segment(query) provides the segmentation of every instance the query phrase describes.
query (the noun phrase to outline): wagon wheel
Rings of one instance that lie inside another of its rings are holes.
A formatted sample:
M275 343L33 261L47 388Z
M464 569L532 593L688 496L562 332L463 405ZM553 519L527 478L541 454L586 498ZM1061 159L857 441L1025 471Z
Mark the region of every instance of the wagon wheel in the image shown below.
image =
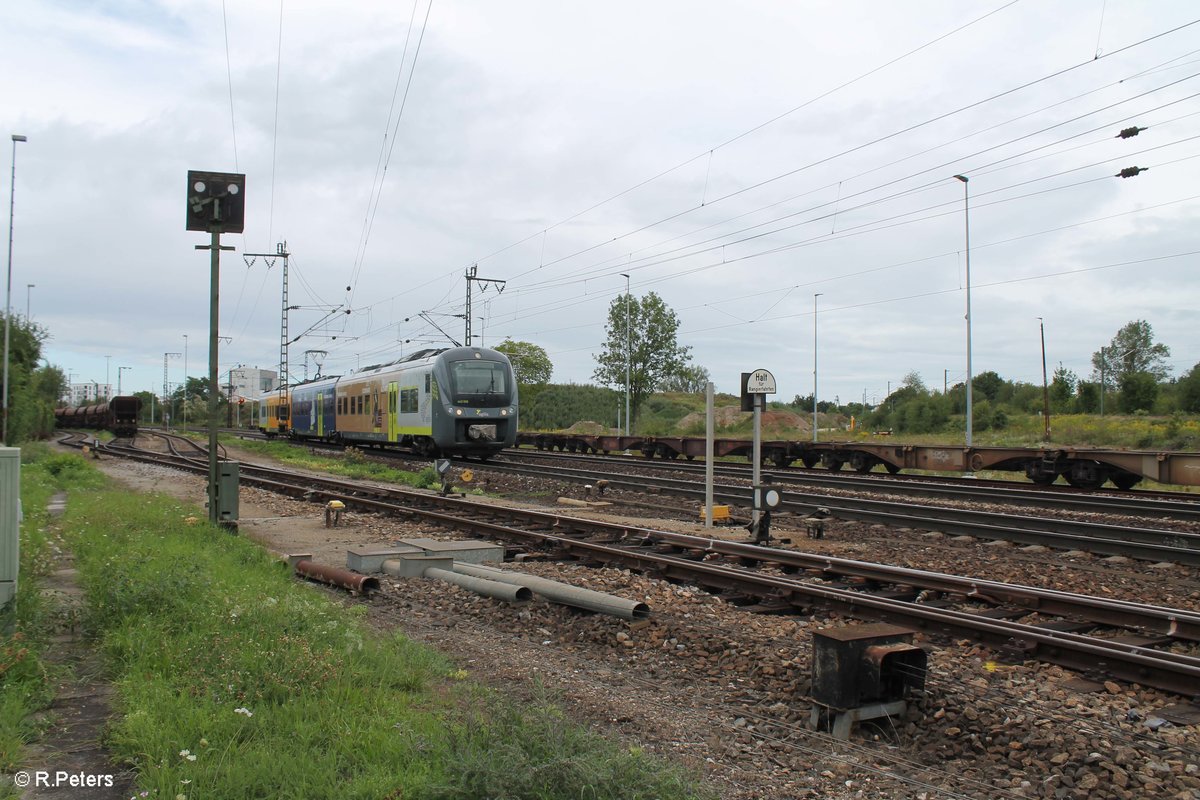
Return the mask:
M1123 490L1127 490L1132 488L1142 480L1142 476L1131 473L1119 473L1111 476L1110 479L1116 487Z
M840 471L844 463L841 459L830 459L825 465L827 470L832 471Z
M1081 477L1075 476L1070 473L1065 473L1066 482L1073 487L1090 490L1097 489L1103 484L1103 477Z

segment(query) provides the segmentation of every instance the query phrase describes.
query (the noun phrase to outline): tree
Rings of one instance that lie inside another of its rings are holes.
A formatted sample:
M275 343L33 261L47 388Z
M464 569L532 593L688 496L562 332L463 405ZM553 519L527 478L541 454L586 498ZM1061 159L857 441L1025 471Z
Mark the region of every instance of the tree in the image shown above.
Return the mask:
M994 371L986 371L976 375L972 380L973 393L983 394L984 399L995 401L1000 397L1001 390L1004 388L1006 381Z
M639 299L626 294L616 297L611 303L606 324L607 339L603 352L596 357L598 365L594 373L595 379L608 386L624 388L626 381L626 370L629 370L631 422L637 420L638 405L670 376L678 374L686 364L690 348L677 343L678 317L655 292L651 292Z
M1079 382L1074 372L1063 367L1061 362L1054 372L1054 376L1049 388L1050 399L1053 410L1059 413L1069 412L1072 398Z
M506 355L512 363L517 382L526 385L541 385L547 383L552 375L553 365L545 350L540 346L527 342L507 339L493 349Z
M711 381L711 375L705 367L694 364L685 364L680 371L665 378L660 387L664 391L678 392L695 394L704 392L707 383Z
M1128 323L1119 330L1108 346L1093 354L1092 359L1096 380L1103 373L1105 384L1118 386L1127 376L1137 373L1148 373L1157 381L1163 381L1169 376L1170 368L1165 361L1170 355L1170 348L1164 344L1154 342L1152 327L1142 319Z
M1148 412L1152 410L1159 393L1159 385L1154 376L1145 372L1136 372L1122 377L1119 384L1120 392L1120 406L1122 411L1126 413L1133 413L1139 411Z
M1189 413L1200 413L1200 363L1197 363L1178 383L1178 401L1180 410Z
M66 377L59 368L47 365L39 367L42 345L49 335L45 328L15 315L10 321L9 337L10 341L9 364L7 443L11 445L48 436L54 429L53 411L66 388ZM0 326L4 317L0 316Z
M1078 410L1083 413L1094 413L1099 410L1100 400L1100 389L1099 384L1092 382L1085 382L1081 381L1078 385L1077 390L1077 396Z

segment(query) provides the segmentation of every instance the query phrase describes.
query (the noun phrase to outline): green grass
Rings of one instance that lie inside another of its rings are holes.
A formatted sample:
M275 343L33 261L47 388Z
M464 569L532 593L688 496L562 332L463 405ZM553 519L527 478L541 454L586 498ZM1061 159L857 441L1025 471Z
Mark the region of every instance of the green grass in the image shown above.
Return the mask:
M39 735L39 726L30 719L31 714L48 706L52 696L52 673L44 659L49 638L56 628L58 610L41 592L45 576L53 569L62 545L57 529L45 509L49 501L57 491L85 485L95 486L102 482L101 476L80 457L71 455L52 455L46 445L29 443L22 447L21 488L23 519L20 529L20 568L17 594L13 603L0 614L0 772L10 772L21 763L22 747Z
M101 490L73 493L65 519L87 597L86 626L111 666L121 715L113 722L106 743L137 771L139 788L161 798L338 798L617 798L702 796L677 770L596 737L566 722L560 710L545 702L517 706L492 696L436 653L398 636L382 636L363 627L361 607L346 608L299 582L253 544L205 524L187 524L197 510L166 498Z
M418 472L399 470L377 462L367 460L361 451L355 448L348 448L342 453L331 452L327 454L290 443L240 439L222 436L222 443L277 460L288 465L313 470L318 470L349 478L402 484L418 488L432 488L440 485L433 467L426 467Z

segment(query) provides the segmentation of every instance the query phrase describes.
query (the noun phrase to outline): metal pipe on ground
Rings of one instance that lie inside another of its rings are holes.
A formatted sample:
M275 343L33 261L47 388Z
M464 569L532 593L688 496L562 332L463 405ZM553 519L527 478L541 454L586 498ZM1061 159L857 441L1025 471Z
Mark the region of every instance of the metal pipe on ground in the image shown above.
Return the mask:
M650 609L647 604L523 573L517 573L486 566L454 562L455 572L526 587L554 602L630 620L649 618Z
M528 588L510 583L462 574L449 570L431 567L422 570L421 576L445 581L481 595L513 603L527 602L532 599L532 591ZM382 569L387 574L398 577L403 577L399 559L388 559L383 562Z
M321 582L347 589L353 592L365 594L379 589L379 582L377 578L358 574L335 567L317 564L308 560L301 560L295 564L295 574Z

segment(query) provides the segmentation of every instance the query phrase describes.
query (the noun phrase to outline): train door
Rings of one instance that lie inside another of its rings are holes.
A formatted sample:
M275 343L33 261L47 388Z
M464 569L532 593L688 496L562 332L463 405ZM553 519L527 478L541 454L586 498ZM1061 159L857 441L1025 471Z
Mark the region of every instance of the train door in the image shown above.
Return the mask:
M323 422L324 413L324 406L323 393L317 392L315 400L315 416L316 432L318 437L325 437Z
M398 441L398 427L397 422L398 400L398 382L389 382L388 387L387 426L387 441L392 442Z

